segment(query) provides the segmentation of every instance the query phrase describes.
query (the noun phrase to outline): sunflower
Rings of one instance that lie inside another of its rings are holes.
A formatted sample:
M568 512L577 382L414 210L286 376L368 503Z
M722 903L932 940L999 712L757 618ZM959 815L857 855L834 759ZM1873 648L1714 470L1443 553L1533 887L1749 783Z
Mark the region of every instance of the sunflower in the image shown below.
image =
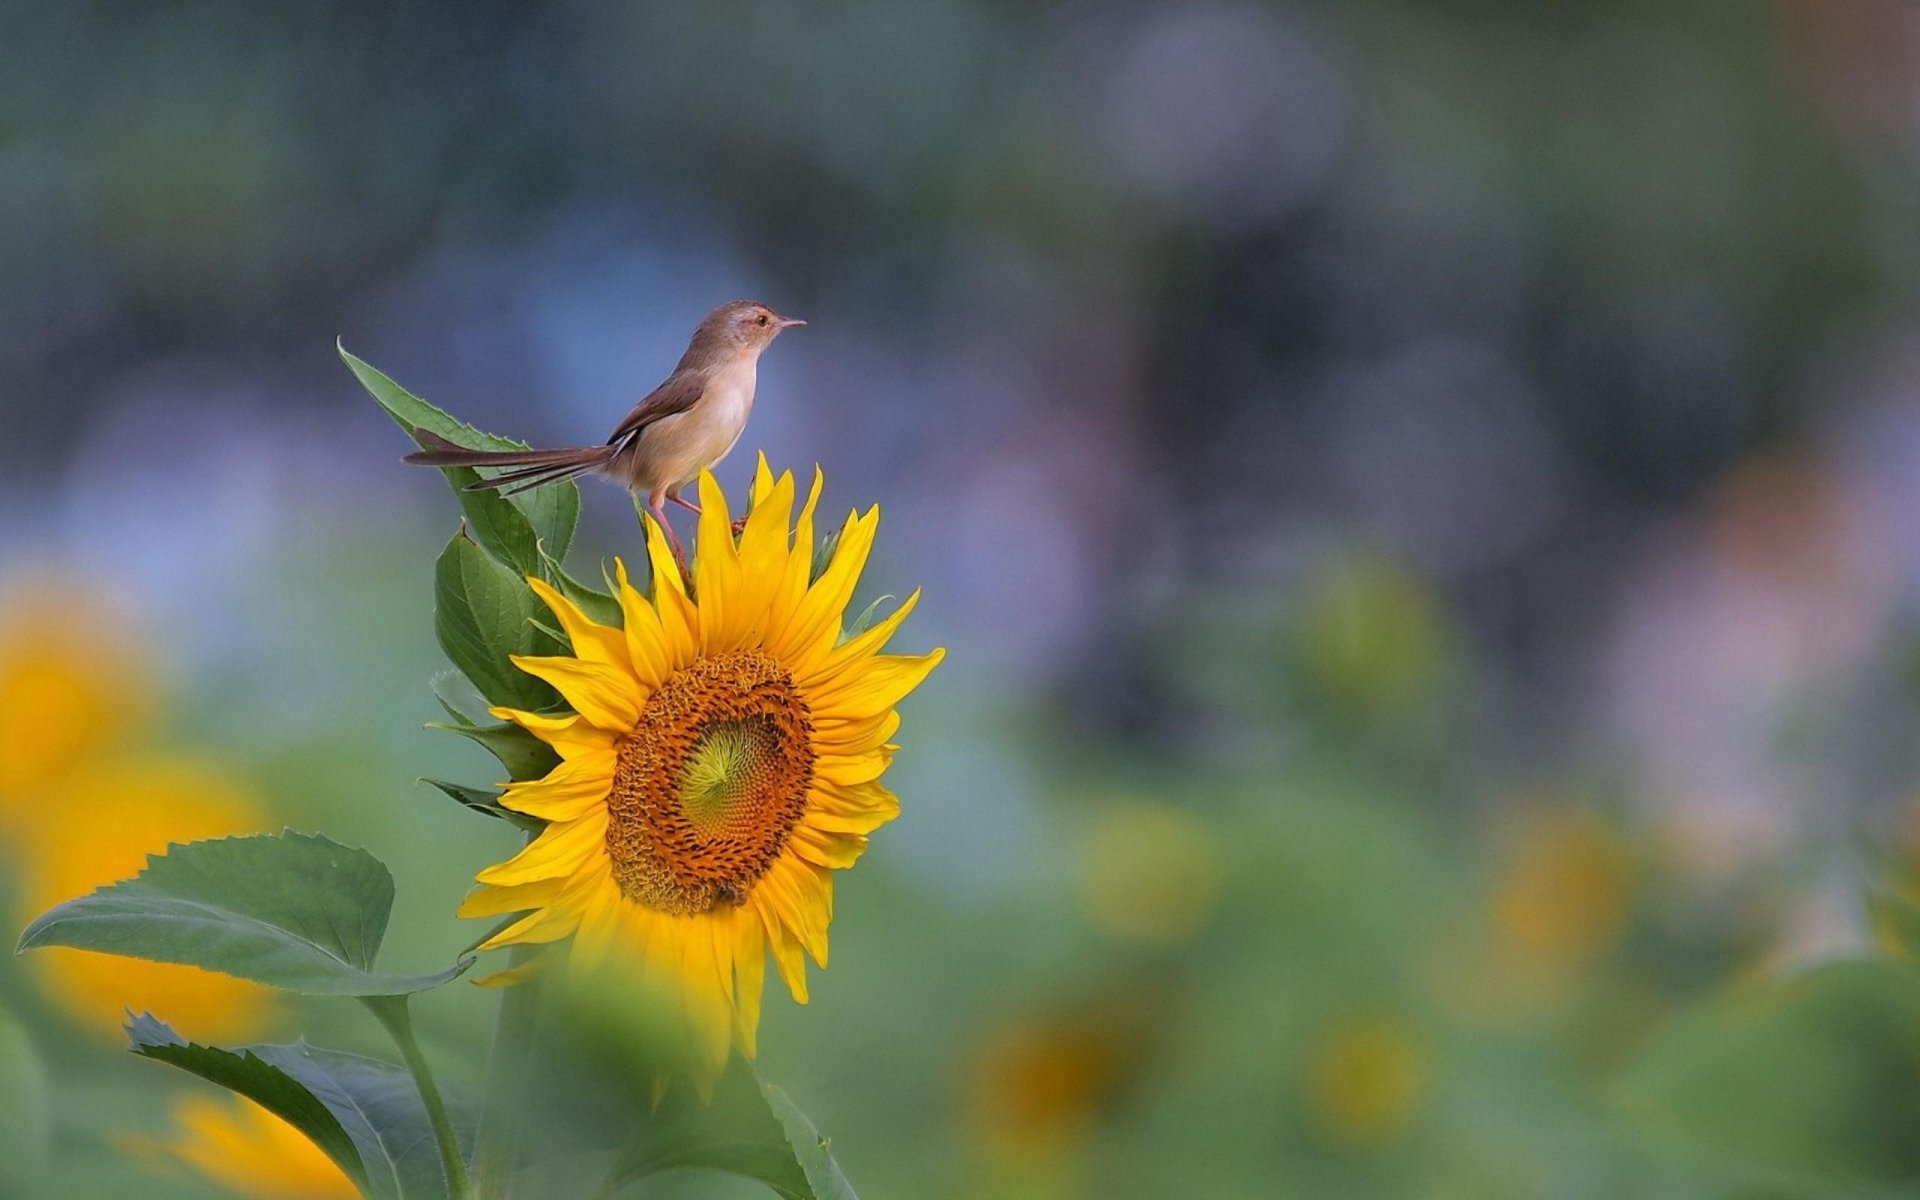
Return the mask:
M575 964L634 968L676 1000L695 1084L705 1091L736 1045L753 1056L767 952L798 1003L808 1000L803 956L826 966L834 871L854 865L873 830L898 814L898 801L879 781L895 752L896 706L941 660L945 651L907 657L879 653L915 606L918 591L886 619L851 637L843 636L843 618L876 535L878 509L850 515L822 572L813 578L814 513L823 482L818 472L795 521L796 484L790 472L774 480L763 457L756 472L750 516L735 539L725 497L710 472L700 476L701 517L690 591L657 523L645 523L653 583L651 600L630 585L624 563L614 563L623 627L603 626L537 578L529 581L572 641L573 657L515 657L517 667L553 685L573 711L560 715L493 709L552 745L562 762L541 780L505 784L504 805L549 824L518 856L480 872L460 915L526 914L483 943L482 949L574 938Z

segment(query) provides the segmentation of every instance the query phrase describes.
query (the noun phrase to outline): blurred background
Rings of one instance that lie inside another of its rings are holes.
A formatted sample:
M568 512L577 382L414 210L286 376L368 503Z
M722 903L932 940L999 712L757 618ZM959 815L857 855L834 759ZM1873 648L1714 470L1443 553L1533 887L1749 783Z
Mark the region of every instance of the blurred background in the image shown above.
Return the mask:
M130 872L168 840L294 825L372 849L401 880L387 966L429 970L484 931L450 916L471 877L516 839L413 780L495 778L483 752L434 731L431 561L458 519L440 478L397 463L407 444L338 361L334 340L479 427L546 445L594 442L667 371L708 308L747 295L811 321L768 353L752 426L722 481L743 488L758 448L779 468L826 467L828 509L884 506L867 596L927 589L903 648L949 647L948 663L909 704L893 782L905 811L840 887L833 959L805 1009L771 998L760 1065L808 1110L867 1197L1761 1197L1920 1194L1920 985L1877 951L1865 894L1920 843L1920 12L1899 0L1793 0L1735 5L1346 0L1013 4L982 0L607 5L483 0L443 11L375 5L9 5L0 11L0 824L9 930L49 904ZM214 1090L121 1052L121 1008L150 1008L192 1038L313 1041L386 1052L353 1005L285 1002L227 980L60 951L0 962L0 1147L46 1195L325 1195L327 1179L194 1170L174 1147ZM455 1078L486 1037L493 997L459 984L421 999L428 1054ZM631 508L615 488L590 483L577 563L638 546ZM747 1185L688 1175L651 1195L747 1196Z

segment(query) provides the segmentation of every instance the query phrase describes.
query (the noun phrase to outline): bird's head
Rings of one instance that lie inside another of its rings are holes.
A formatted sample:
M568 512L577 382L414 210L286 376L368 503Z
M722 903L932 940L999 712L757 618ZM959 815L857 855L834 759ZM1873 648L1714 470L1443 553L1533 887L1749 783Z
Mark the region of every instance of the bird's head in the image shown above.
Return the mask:
M754 301L740 300L723 305L708 315L695 331L690 352L722 353L743 351L758 354L784 329L807 324L802 320L782 316L766 305Z

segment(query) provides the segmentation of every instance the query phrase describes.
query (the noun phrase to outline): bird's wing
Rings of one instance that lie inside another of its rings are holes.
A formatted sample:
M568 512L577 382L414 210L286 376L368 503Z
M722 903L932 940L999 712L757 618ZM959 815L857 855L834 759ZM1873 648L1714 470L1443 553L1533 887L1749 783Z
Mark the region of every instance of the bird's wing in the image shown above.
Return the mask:
M701 371L677 371L634 407L609 437L608 444L618 443L636 436L651 424L665 417L688 411L705 392L707 372Z

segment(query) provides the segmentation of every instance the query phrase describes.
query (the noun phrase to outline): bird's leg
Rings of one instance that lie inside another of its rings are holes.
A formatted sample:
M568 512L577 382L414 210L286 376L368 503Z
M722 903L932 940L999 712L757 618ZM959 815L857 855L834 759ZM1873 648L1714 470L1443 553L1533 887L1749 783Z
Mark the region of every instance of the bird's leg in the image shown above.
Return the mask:
M701 515L701 509L691 502L684 499L677 494L669 494L666 498L697 515ZM743 515L732 522L732 531L737 535L743 531L747 522L747 517Z
M649 509L667 537L675 558L684 573L686 568L686 558L685 551L667 516L664 506L665 494L657 490L649 496Z

